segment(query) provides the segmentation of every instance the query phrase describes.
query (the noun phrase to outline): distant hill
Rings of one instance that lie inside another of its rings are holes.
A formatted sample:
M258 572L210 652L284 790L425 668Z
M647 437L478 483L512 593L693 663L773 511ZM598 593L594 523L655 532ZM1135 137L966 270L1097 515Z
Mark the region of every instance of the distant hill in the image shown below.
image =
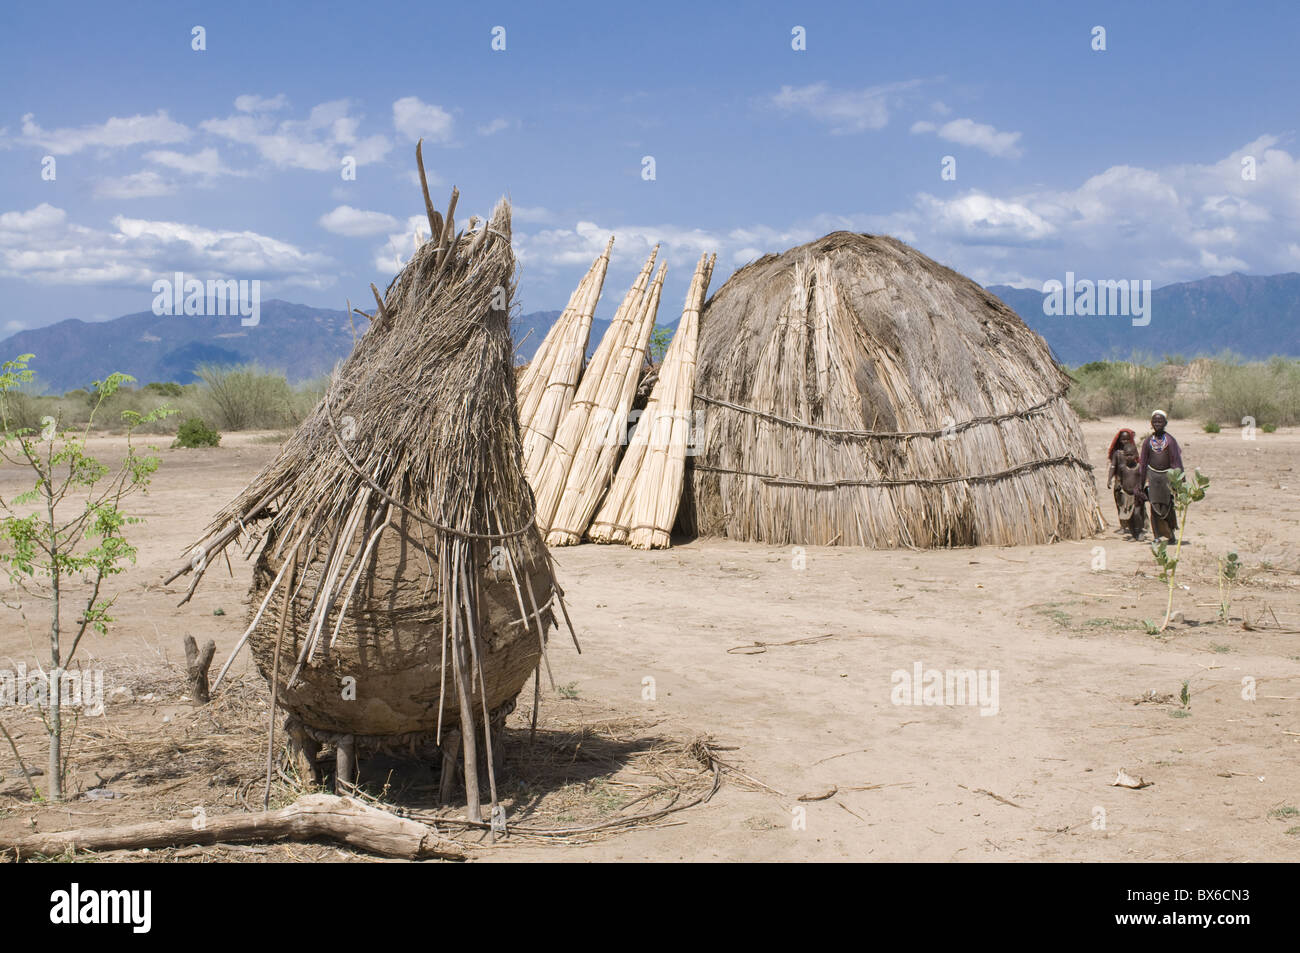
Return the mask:
M157 316L148 311L101 322L70 319L46 327L18 332L0 343L0 360L31 352L38 385L52 394L86 386L116 370L130 374L141 383L155 381L193 382L195 368L202 363L232 364L253 363L285 372L292 384L324 375L352 350L353 334L346 312L272 300L263 302L257 326L242 327L239 317L207 317ZM517 355L517 360L529 360L560 311L526 313L516 319L518 342L533 328ZM357 333L364 331L365 318L355 317ZM608 322L596 322L594 341Z
M1133 327L1131 319L1123 316L1087 317L1044 314L1042 293L1034 289L1018 289L1001 285L988 287L1049 343L1058 360L1071 365L1109 358L1127 358L1136 353L1159 358L1167 354L1180 354L1188 358L1230 350L1246 358L1264 358L1277 354L1300 357L1300 274L1291 273L1268 276L1249 276L1235 273L1165 286L1152 291L1151 322L1145 327Z
M554 322L563 313L560 311L541 311L522 315L515 319L512 328L517 348L516 360L521 363L531 360ZM606 320L594 319L588 340L587 354L588 358L594 352L610 323Z
M54 394L85 386L115 370L129 373L139 381L192 382L194 368L201 363L255 363L283 371L294 384L326 373L352 349L352 330L346 312L273 300L262 302L260 324L243 328L238 317L160 317L146 311L98 323L71 319L41 328L19 332L0 342L0 359L33 352L38 384ZM1250 359L1277 355L1300 356L1300 273L1267 276L1227 275L1161 287L1153 292L1150 325L1135 328L1128 317L1048 316L1043 311L1043 296L1038 290L996 286L989 288L1047 340L1059 360L1072 365L1106 358L1126 358L1137 352L1159 358L1166 354L1209 355L1228 349ZM518 316L513 322L518 362L530 360L560 311L537 311ZM594 320L587 353L593 351L610 322ZM366 319L358 317L358 333Z

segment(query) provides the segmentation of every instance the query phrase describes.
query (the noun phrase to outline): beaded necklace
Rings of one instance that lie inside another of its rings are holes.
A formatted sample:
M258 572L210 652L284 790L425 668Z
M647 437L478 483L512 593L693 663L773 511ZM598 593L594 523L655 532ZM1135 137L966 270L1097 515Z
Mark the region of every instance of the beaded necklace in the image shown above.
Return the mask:
M1153 434L1149 441L1152 452L1163 452L1167 446L1169 438L1168 434L1158 435Z

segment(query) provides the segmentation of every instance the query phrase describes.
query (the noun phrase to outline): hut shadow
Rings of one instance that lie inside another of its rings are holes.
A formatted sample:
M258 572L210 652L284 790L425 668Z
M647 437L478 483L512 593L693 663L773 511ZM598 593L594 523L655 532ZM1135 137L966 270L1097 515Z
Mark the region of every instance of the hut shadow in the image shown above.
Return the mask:
M617 733L599 730L600 726L539 726L535 733L526 726L509 727L492 741L500 749L496 764L497 798L514 821L543 815L564 820L607 813L617 808L621 797L611 794L610 781L629 769L644 780L663 759L665 752L681 747L671 739L652 732L629 731L626 725ZM441 802L443 758L438 746L429 743L410 752L377 752L360 760L357 788L387 805L410 810L462 809L467 797L459 769L447 804ZM487 765L481 758L479 765L480 794L485 805L490 798ZM333 788L333 758L322 758L326 789Z

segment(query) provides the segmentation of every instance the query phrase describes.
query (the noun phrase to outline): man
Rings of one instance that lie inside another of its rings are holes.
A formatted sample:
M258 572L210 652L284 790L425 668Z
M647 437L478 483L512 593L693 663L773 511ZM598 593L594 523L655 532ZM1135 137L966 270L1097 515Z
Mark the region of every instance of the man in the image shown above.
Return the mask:
M1151 417L1152 433L1145 438L1141 447L1139 461L1139 480L1150 508L1153 535L1174 542L1177 528L1177 521L1168 471L1175 468L1180 470L1184 468L1179 445L1172 435L1166 434L1167 416L1162 410L1156 410Z

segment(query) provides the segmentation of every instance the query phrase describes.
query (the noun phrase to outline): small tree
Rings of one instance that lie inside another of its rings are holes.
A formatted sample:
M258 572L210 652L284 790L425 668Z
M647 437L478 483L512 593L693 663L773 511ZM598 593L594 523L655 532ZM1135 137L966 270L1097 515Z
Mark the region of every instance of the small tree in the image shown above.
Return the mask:
M1241 565L1236 552L1229 552L1227 556L1218 560L1219 568L1219 583L1220 601L1219 618L1223 621L1228 621L1230 611L1232 591L1238 576Z
M1183 470L1175 468L1168 471L1172 501L1177 515L1178 537L1174 550L1170 553L1166 542L1163 538L1152 542L1151 546L1154 557L1161 570L1160 580L1168 584L1168 599L1166 613L1163 623L1155 632L1163 632L1168 628L1172 614L1172 605L1176 583L1175 578L1182 544L1186 534L1186 520L1191 504L1203 500L1210 480L1196 469L1191 482L1187 481ZM1148 631L1156 627L1147 622Z
M662 363L675 332L671 327L656 324L651 333L648 350L651 362L655 364Z
M130 494L146 491L159 459L140 455L131 439L136 428L174 413L166 405L146 414L124 411L127 445L125 457L116 470L86 453L86 445L96 411L124 384L134 379L118 372L93 383L94 405L83 432L60 432L58 418L44 417L41 430L13 426L7 413L0 416L0 459L33 472L34 488L7 500L0 496L0 539L8 544L0 559L14 584L24 592L49 603L50 672L44 677L47 684L45 724L49 740L48 798L62 799L67 764L63 756L62 677L88 628L104 634L112 618L109 614L116 597L103 594L103 581L135 562L136 550L124 537L124 528L141 520L125 515L120 506ZM31 353L0 364L0 394L5 394L32 380L33 372L27 368ZM72 598L79 577L85 589L76 594L78 614L69 622L64 603Z

